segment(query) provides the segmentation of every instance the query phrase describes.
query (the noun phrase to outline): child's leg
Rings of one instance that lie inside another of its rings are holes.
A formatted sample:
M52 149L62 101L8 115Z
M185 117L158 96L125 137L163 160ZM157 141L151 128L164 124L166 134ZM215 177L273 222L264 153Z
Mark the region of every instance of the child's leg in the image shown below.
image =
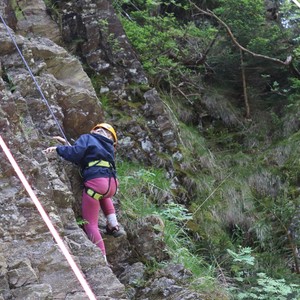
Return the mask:
M98 218L100 206L99 202L88 195L87 195L85 191L83 191L82 202L82 215L83 219L87 221L87 224L84 224L84 229L86 233L90 240L98 246L102 252L104 256L106 256L106 252L104 242L100 233L98 226Z
M114 206L111 198L104 198L100 200L100 205L103 212L107 219L107 223L110 228L116 227L118 224Z
M115 211L112 200L111 198L104 198L100 200L100 202L101 208L107 219L106 232L106 233L115 237L125 236L126 232L119 226Z
M101 194L105 194L105 197L100 200L100 205L102 210L104 214L107 219L108 226L111 228L116 227L118 224L117 220L114 206L111 198L115 193L118 185L118 181L113 178L96 178L91 180L90 180L85 183L85 186L89 187L95 191Z

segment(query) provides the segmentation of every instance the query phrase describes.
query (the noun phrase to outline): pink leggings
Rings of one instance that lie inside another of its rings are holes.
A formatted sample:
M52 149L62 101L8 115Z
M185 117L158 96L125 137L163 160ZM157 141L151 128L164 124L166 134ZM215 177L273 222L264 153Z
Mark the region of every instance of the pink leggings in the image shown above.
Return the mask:
M90 240L98 246L104 255L106 255L105 245L99 230L98 225L98 221L100 206L105 216L115 213L115 209L111 198L115 193L117 188L118 182L113 178L96 178L88 181L83 184L88 187L101 194L105 194L105 197L98 201L86 194L85 190L83 191L82 200L82 217L88 223L84 225L84 229L86 233Z

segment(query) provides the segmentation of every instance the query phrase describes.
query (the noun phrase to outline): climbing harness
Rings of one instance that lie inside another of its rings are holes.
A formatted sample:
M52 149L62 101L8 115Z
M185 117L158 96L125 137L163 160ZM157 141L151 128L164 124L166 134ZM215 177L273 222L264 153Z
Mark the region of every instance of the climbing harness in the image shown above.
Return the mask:
M109 191L110 190L111 180L112 177L109 177L109 182L107 191L103 194L101 194L97 192L91 188L85 186L85 190L86 194L87 194L91 197L98 201L105 197ZM115 176L113 176L115 181L116 183L116 179ZM117 190L116 191L114 195L116 194Z
M82 174L83 170L91 167L100 167L109 168L110 170L115 169L115 168L112 163L108 162L109 161L99 160L95 160L90 162L85 166L80 169L79 168L79 173L81 177L83 177Z
M100 167L105 167L109 168L112 167L110 163L107 161L100 160L96 160L96 161L89 162L87 166L87 167L91 167L95 166Z
M116 183L116 179L112 171L114 169L115 169L113 165L110 162L102 160L95 160L97 161L92 161L88 163L88 165L84 168L96 167L100 167L109 168L111 171L111 175L109 178L109 182L107 191L103 194L101 194L97 192L91 188L87 187L85 187L85 192L91 197L98 201L105 197L105 195L109 192L111 183L111 178L113 177Z
M88 188L86 186L85 191L88 195L96 200L98 200L98 201L102 199L106 193L103 195L98 193L93 190L94 189Z
M6 29L18 52L29 73L35 84L40 94L50 113L54 119L61 133L68 145L70 145L58 121L53 112L41 89L41 88L38 83L30 68L25 59L23 55L14 38L10 32L8 27L1 14L0 13L0 18Z

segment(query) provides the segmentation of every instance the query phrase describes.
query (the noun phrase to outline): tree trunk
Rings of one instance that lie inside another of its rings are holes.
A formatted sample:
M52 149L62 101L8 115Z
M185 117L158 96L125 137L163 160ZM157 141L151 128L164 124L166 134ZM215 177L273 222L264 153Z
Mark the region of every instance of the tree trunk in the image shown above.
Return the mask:
M245 116L248 120L250 117L250 108L248 98L247 87L245 71L244 65L243 52L241 48L240 50L241 68L242 73L243 91L245 107L246 112Z

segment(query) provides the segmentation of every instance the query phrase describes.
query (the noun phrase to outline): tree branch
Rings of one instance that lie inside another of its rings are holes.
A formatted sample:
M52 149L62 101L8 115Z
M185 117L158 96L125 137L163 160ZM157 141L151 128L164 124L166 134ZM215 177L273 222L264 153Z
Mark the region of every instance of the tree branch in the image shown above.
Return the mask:
M296 0L291 0L297 5L300 9L300 3Z
M282 61L282 60L263 55L255 53L247 49L238 43L231 30L228 25L212 12L213 11L207 10L208 11L203 10L196 5L196 4L191 1L189 1L191 5L193 5L197 10L206 15L212 17L218 21L226 30L234 44L241 50L255 57L257 57L272 61L279 64L286 66L290 65L290 64L292 60L292 56L288 56L286 60L287 61Z
M240 51L241 68L242 74L243 90L244 96L244 100L246 111L246 118L249 119L250 117L250 108L249 103L247 90L247 86L245 70L244 65L243 52L241 49Z

